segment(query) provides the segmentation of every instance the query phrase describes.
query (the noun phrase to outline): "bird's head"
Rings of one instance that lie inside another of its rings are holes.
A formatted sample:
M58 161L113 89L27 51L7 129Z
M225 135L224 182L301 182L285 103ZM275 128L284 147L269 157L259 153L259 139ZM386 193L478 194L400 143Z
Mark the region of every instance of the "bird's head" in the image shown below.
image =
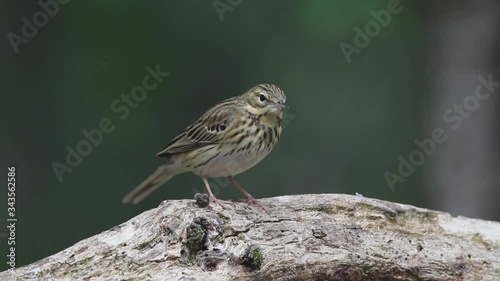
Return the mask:
M252 88L245 93L241 96L247 104L246 108L249 112L258 116L265 115L277 115L283 112L284 108L287 108L286 101L286 96L282 90L276 86L271 84L261 84Z

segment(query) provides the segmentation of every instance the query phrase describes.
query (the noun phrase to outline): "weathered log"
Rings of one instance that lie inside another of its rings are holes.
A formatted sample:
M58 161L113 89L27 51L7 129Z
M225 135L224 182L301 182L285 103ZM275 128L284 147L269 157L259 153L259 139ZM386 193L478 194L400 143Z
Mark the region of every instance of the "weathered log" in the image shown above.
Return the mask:
M223 206L211 204L206 208L198 207L194 200L171 200L162 202L159 207L145 212L118 226L82 241L56 254L13 271L0 273L0 280L233 280L500 280L500 223L462 217L452 217L448 214L410 206L357 196L325 194L286 196L260 200L271 208L267 213L260 207L243 203Z

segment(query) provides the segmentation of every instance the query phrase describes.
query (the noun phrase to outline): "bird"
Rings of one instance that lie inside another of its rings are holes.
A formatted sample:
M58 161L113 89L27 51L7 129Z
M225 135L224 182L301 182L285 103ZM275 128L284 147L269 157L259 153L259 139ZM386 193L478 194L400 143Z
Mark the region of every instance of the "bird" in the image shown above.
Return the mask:
M241 95L224 100L209 109L197 120L186 128L157 154L157 157L164 159L165 163L123 198L122 202L137 204L154 191L173 177L179 174L190 172L201 178L208 193L210 201L222 205L224 201L217 198L213 193L208 182L209 178L225 177L247 197L247 202L265 207L249 193L235 180L234 176L246 171L256 165L268 155L276 145L282 133L284 111L287 106L285 93L278 87L272 84L260 84L253 87Z

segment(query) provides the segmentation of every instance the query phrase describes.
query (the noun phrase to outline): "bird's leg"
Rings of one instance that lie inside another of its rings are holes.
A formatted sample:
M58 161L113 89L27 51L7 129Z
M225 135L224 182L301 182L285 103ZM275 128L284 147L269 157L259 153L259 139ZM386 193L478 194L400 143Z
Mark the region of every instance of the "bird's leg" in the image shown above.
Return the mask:
M252 203L257 205L264 209L267 213L268 209L268 207L264 205L257 200L250 194L244 189L240 186L232 176L228 176L227 179L240 190L240 192L244 194L246 196L249 203Z
M224 201L217 198L215 196L212 192L210 187L208 181L207 177L202 177L202 179L207 190L209 194L210 201L211 201L218 204L222 206L225 202Z

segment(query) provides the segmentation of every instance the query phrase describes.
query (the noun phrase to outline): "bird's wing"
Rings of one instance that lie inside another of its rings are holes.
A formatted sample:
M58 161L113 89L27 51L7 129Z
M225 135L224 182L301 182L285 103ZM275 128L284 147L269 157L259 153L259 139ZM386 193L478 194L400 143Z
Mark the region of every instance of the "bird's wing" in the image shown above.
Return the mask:
M210 145L219 143L223 135L234 122L236 110L230 107L217 108L219 109L214 108L210 110L190 126L184 129L184 131L174 139L163 149L156 155L159 157L165 157L170 155L184 152L188 152L207 145Z

